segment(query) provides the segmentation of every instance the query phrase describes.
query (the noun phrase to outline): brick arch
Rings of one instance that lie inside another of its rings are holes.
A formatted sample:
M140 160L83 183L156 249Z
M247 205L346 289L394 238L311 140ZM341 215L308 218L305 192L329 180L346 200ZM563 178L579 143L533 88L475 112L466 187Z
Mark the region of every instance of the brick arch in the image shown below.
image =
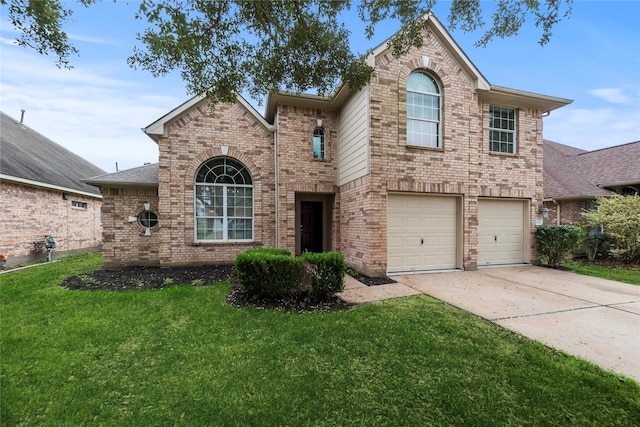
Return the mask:
M204 162L216 157L229 157L242 163L250 171L253 182L254 204L256 194L262 194L263 190L263 178L256 164L245 154L241 151L233 147L228 147L226 154L223 154L221 147L213 147L203 151L193 158L185 170L183 200L184 206L192 208L186 208L184 212L185 230L188 236L195 241L194 235L195 217L193 206L195 193L195 184L194 180L197 171ZM260 224L255 211L260 211L261 207L255 206L254 215L254 224ZM256 229L254 229L254 240L256 237Z
M242 163L249 171L253 180L254 187L257 182L262 181L262 176L254 162L245 154L241 151L233 147L228 147L227 154L223 154L221 147L213 147L202 152L192 159L185 172L185 185L193 185L193 182L196 172L202 164L211 159L217 157L227 157L232 158Z
M444 119L444 109L446 97L445 90L445 81L436 70L443 68L437 63L434 69L423 66L421 57L418 58L412 58L401 66L399 71L397 77L398 134L398 145L402 145L406 144L406 95L407 91L406 86L409 75L415 71L422 71L426 72L434 78L440 86L441 110L441 137L442 145L441 149L444 149L444 130L445 126Z

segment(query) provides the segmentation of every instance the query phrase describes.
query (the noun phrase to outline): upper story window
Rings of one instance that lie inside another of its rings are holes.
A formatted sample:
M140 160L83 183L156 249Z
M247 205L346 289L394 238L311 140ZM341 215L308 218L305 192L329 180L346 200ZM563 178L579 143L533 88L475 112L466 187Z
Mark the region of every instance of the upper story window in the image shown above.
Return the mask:
M313 155L314 159L325 159L325 133L323 129L319 127L314 129L313 138Z
M516 109L490 106L490 122L489 126L490 130L490 151L504 153L516 153Z
M86 202L72 201L71 204L72 207L82 209L87 209L88 204Z
M409 75L407 82L407 145L426 147L441 148L441 93L439 85L433 77L425 72L421 71L415 71Z
M195 236L197 241L244 241L253 239L253 187L252 178L246 167L236 160L225 157L217 157L207 161L198 169L195 179Z

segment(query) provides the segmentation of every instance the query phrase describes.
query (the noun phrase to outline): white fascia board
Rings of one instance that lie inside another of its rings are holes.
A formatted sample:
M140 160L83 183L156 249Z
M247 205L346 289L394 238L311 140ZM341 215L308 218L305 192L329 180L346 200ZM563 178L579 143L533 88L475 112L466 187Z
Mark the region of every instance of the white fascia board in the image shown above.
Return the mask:
M276 126L269 124L265 118L243 97L237 94L237 99L240 105L241 105L255 117L257 121L261 123L265 128L271 132L276 132Z
M90 197L98 199L103 199L102 195L98 195L93 193L86 192L79 190L69 188L46 183L3 174L0 174L0 180L4 180L27 185L49 189L64 192L72 193L76 194Z
M167 126L198 104L207 98L203 95L193 97L148 126L142 129L144 132L157 142L158 137L167 137ZM275 132L275 127L271 125L241 96L237 95L237 102L246 109L264 126L271 132Z
M501 105L507 107L529 107L539 109L548 112L567 105L573 102L573 100L545 95L509 88L498 86L491 86L490 90L480 92L481 98L496 105Z
M141 130L145 131L144 132L157 142L157 137L167 137L166 129L166 125L182 115L184 113L200 102L205 98L203 95L193 97L157 120Z
M471 61L460 47L451 36L447 30L433 14L429 12L424 17L424 23L431 32L442 41L448 51L452 53L456 60L474 81L474 85L476 89L488 90L492 87L487 80ZM366 58L367 64L375 68L375 58L389 48L388 44L389 38L372 50Z

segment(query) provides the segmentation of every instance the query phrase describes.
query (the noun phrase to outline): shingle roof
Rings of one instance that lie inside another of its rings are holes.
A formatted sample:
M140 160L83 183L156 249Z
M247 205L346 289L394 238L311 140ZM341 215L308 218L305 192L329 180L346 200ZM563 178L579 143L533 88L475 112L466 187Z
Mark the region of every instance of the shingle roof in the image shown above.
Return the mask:
M159 163L154 163L118 172L96 176L81 180L84 182L99 187L112 187L135 186L152 187L158 185L158 181Z
M46 137L26 126L0 111L0 173L12 177L58 187L100 195L99 190L80 181L81 178L105 173L103 170Z
M640 183L640 141L630 143L593 151L587 151L550 141L544 140L544 197L557 199L580 198L592 198L611 195L612 191L602 188L616 185L635 184Z

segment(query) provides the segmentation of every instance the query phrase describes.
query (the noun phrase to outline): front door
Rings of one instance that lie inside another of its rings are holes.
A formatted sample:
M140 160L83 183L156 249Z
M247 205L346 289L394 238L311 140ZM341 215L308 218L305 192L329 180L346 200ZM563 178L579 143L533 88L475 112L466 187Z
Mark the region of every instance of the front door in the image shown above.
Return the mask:
M323 202L317 201L300 201L300 224L301 230L300 234L301 252L307 251L312 252L323 252Z

